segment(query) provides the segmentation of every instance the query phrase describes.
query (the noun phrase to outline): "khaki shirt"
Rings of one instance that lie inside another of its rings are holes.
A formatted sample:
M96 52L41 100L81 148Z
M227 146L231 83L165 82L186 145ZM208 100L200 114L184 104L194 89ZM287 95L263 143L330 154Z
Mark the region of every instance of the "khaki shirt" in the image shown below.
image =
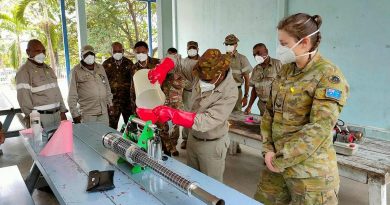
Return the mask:
M250 82L250 86L254 87L255 90L257 95L261 101L266 102L268 99L271 89L271 85L274 79L276 78L277 74L280 70L282 65L280 61L276 59L270 58L270 61L268 65L264 68L259 64L255 66L255 67L251 75Z
M283 171L283 177L288 178L333 177L337 177L338 173L336 155L332 142L332 130L346 101L349 94L349 86L344 76L339 68L327 60L323 59L318 52L309 63L302 69L297 68L295 63L285 64L272 84L271 94L267 103L266 110L261 122L261 132L263 139L263 155L267 152L276 152L276 157L272 159L272 164L278 169Z
M233 78L231 69L227 74L226 78L212 91L200 93L199 78L192 75L192 70L198 61L195 60L187 61L177 58L177 56L168 56L173 59L175 63L175 67L174 72L180 72L192 85L192 94L190 102L190 112L194 112L197 113L194 120L194 123L190 132L194 136L201 139L212 139L224 137L228 132L228 119L234 107L238 97L238 92L237 87Z
M245 75L243 74L249 74L252 70L253 69L248 60L247 57L241 54L236 51L234 55L231 57L230 68L231 68L233 77L236 83L236 86L240 86L243 84L244 80L243 76Z
M112 100L113 98L110 87L109 82L104 69L102 65L95 63L94 70L89 70L80 63L72 69L71 80L69 88L68 102L69 108L71 112L73 118L77 117L81 115L89 115L94 116L103 114L107 114L107 105L112 106ZM77 102L80 106L80 110L77 109Z
M28 59L19 69L16 75L16 79L17 97L19 104L23 113L27 116L33 111L31 110L50 111L60 109L61 112L67 112L60 90L58 86L57 78L52 68L45 64L43 66L39 66L33 63Z
M184 90L189 91L193 90L192 89L192 85L193 86L191 82L187 80L185 80ZM184 63L185 64L186 64L190 61L195 61L197 62L198 60L191 59L188 57L187 57L183 59Z

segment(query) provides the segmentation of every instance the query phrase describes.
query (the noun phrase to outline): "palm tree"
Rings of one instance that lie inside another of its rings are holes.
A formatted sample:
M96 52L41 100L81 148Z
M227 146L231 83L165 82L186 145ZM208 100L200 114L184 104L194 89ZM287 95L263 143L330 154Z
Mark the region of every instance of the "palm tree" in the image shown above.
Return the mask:
M21 0L17 6L17 10L16 17L21 20L24 19L25 14L28 7L30 7L31 12L35 18L32 20L39 20L36 23L39 29L35 31L47 44L47 51L49 55L51 67L55 70L57 69L57 61L55 53L58 47L59 40L61 34L59 28L58 30L59 24L59 6L57 0Z
M9 49L10 55L11 63L14 69L17 69L20 65L22 60L21 45L20 47L21 42L20 39L23 32L27 27L25 23L24 19L18 18L16 16L17 10L15 6L11 11L9 15L2 13L0 13L0 19L2 20L0 24L0 28L6 30L15 35L15 38L11 45Z

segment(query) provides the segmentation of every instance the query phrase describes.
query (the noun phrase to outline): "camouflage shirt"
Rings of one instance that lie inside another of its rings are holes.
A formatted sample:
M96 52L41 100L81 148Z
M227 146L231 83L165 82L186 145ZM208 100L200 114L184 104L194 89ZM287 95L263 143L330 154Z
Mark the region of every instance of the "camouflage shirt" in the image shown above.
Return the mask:
M105 69L109 83L110 83L111 91L113 95L113 104L120 104L125 105L130 103L131 96L130 95L130 89L132 82L132 76L133 62L127 58L123 57L121 61L116 61L112 56L102 63Z
M183 104L182 97L185 80L183 76L181 74L177 73L171 73L169 74L168 74L166 79L163 83L162 88L163 91L166 96L166 100L165 105L178 109L183 109Z
M254 87L255 90L257 95L261 101L266 102L268 99L271 88L271 85L273 81L276 77L281 68L282 63L278 60L270 57L270 61L268 65L264 68L259 64L255 66L251 75L250 82L250 86Z
M267 102L267 108L261 122L261 133L263 137L263 155L267 152L275 152L276 154L272 161L273 165L283 172L283 176L287 178L306 178L320 176L332 176L337 177L338 173L336 155L332 142L332 136L331 132L347 99L349 92L349 86L340 69L327 60L323 59L318 52L309 63L302 69L297 68L295 63L283 65L281 70L272 84L272 88L270 96Z

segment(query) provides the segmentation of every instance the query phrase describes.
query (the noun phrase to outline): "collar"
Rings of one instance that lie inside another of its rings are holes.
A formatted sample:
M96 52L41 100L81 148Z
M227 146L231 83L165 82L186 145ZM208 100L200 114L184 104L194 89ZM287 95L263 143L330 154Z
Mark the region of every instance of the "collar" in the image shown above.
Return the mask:
M47 68L48 67L44 62L42 65L38 65L34 63L33 63L31 59L27 59L26 64L27 64L32 67L37 68Z
M306 72L312 69L317 62L321 59L322 59L321 55L318 50L317 51L312 58L307 65L298 72L294 74L294 70L291 71L293 76L298 75L298 74ZM294 69L299 69L296 64L297 63L293 63L293 64Z

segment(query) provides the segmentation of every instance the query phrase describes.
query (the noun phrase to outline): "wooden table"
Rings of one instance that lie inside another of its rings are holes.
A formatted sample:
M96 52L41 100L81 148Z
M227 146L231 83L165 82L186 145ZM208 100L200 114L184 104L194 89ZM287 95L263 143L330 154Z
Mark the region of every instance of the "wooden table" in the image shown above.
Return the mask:
M369 205L387 205L386 192L386 187L390 182L390 141L372 138L376 136L368 136L369 138L366 137L364 142L360 145L358 150L354 156L347 156L338 154L337 156L339 171L340 175L361 183L368 184L369 188ZM240 112L233 112L229 118L230 126L229 135L232 141L233 140L259 150L260 152L262 145L259 124L255 125L249 125L243 122L247 116ZM260 116L254 115L256 117Z
M73 140L74 148L73 153L46 157L37 155L43 146L33 147L30 140L24 140L26 147L54 193L60 204L89 204L94 205L125 204L150 205L158 204L175 205L189 205L204 204L196 198L188 196L166 181L149 169L137 174L130 174L130 166L127 164L117 164L118 155L103 147L102 142L102 136L109 132L118 132L100 123L81 123L73 126ZM195 181L205 190L225 200L226 204L237 205L235 204L256 205L260 203L229 187L185 165L172 158L168 158L168 160L161 163L192 181ZM115 189L108 191L93 193L88 193L85 191L87 184L87 173L92 170L115 170L114 179ZM28 139L30 136L20 136Z

